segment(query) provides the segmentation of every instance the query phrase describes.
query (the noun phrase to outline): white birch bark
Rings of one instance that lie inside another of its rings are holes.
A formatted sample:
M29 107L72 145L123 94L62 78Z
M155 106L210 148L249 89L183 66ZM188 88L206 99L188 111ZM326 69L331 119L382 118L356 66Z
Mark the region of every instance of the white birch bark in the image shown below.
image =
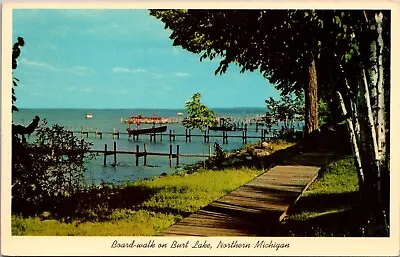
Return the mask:
M350 137L352 149L354 156L356 166L358 173L359 183L361 187L364 183L364 174L363 172L361 160L357 139L354 128L353 123L349 117L347 117L348 112L347 111L343 98L340 92L338 90L337 93L342 111L343 114L346 118L347 123L349 132L350 132Z
M383 15L381 11L379 14L375 14L375 19L377 26L376 31L377 29L377 37L376 41L377 45L377 52L376 50L377 58L377 65L378 77L376 86L377 96L377 115L376 124L377 142L378 152L380 156L380 160L384 159L385 153L386 138L385 117L385 111L384 86L383 88L384 83L383 78L384 78L383 57L383 52L384 44L382 35Z
M370 135L372 140L371 144L374 161L379 160L378 148L377 143L374 120L371 105L369 90L368 84L364 68L362 72L364 84L364 98L367 110L367 118L368 126L370 130Z

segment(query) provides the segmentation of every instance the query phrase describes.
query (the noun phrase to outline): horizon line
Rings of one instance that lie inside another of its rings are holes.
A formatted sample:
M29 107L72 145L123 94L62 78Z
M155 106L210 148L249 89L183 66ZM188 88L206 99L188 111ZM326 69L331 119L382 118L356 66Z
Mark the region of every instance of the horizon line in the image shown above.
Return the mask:
M55 107L57 108L51 107L20 107L17 109L21 110L26 109L38 109L53 110L51 109L58 110L62 109L77 110L126 110L139 109L160 110L177 110L177 109L181 110L185 110L185 108L156 108L142 107L122 108L93 108L87 107L89 108L83 107ZM265 108L267 107L254 106L252 107L207 107L210 109L253 109L257 108L258 109Z

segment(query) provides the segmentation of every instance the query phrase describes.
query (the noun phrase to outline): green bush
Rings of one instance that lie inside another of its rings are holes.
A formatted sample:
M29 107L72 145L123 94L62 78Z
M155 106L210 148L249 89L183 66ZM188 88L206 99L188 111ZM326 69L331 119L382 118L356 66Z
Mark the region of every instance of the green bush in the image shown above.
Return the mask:
M52 206L55 207L60 202L62 198L70 196L79 191L84 187L84 183L83 176L86 169L84 165L85 161L94 157L94 155L87 152L92 144L74 136L59 125L55 125L48 127L45 120L37 129L37 134L34 141L30 143L22 142L15 136L13 140L12 165L12 209L14 213L32 214Z

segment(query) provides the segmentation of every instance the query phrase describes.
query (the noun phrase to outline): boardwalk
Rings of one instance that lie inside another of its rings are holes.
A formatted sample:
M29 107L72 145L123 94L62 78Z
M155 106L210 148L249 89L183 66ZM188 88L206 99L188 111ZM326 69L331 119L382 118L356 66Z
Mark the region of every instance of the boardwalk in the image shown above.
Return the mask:
M289 207L298 199L300 195L317 176L321 166L331 160L334 155L328 152L311 152L298 155L292 159L278 165L236 190L224 196L186 218L175 224L161 234L163 236L264 236L273 234L274 226L278 225L285 215Z

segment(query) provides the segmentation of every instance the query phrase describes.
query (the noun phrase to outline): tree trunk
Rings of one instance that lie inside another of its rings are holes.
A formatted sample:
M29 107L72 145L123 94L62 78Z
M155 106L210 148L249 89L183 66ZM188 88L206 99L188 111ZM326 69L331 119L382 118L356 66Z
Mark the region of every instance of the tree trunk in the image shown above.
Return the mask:
M305 86L305 129L306 134L310 134L315 131L318 127L318 102L317 87L318 89L317 81L316 66L314 57L312 55L312 60L308 69L308 82Z
M380 156L379 156L381 160L385 158L386 133L385 122L385 115L384 82L383 53L384 44L382 34L383 15L384 14L380 13L375 15L376 28L377 32L377 36L376 40L377 46L376 52L377 58L377 79L376 90L377 94L376 98L377 102L377 110L376 123L377 143L378 151Z
M345 119L347 120L348 129L350 136L351 143L352 149L354 155L355 163L357 170L361 196L363 197L364 175L364 172L363 172L361 160L358 143L359 141L357 138L356 130L353 121L352 123L352 118L348 117L350 118ZM342 110L343 116L345 117L348 115L343 98L340 92L338 90L337 93L339 100L340 106Z

